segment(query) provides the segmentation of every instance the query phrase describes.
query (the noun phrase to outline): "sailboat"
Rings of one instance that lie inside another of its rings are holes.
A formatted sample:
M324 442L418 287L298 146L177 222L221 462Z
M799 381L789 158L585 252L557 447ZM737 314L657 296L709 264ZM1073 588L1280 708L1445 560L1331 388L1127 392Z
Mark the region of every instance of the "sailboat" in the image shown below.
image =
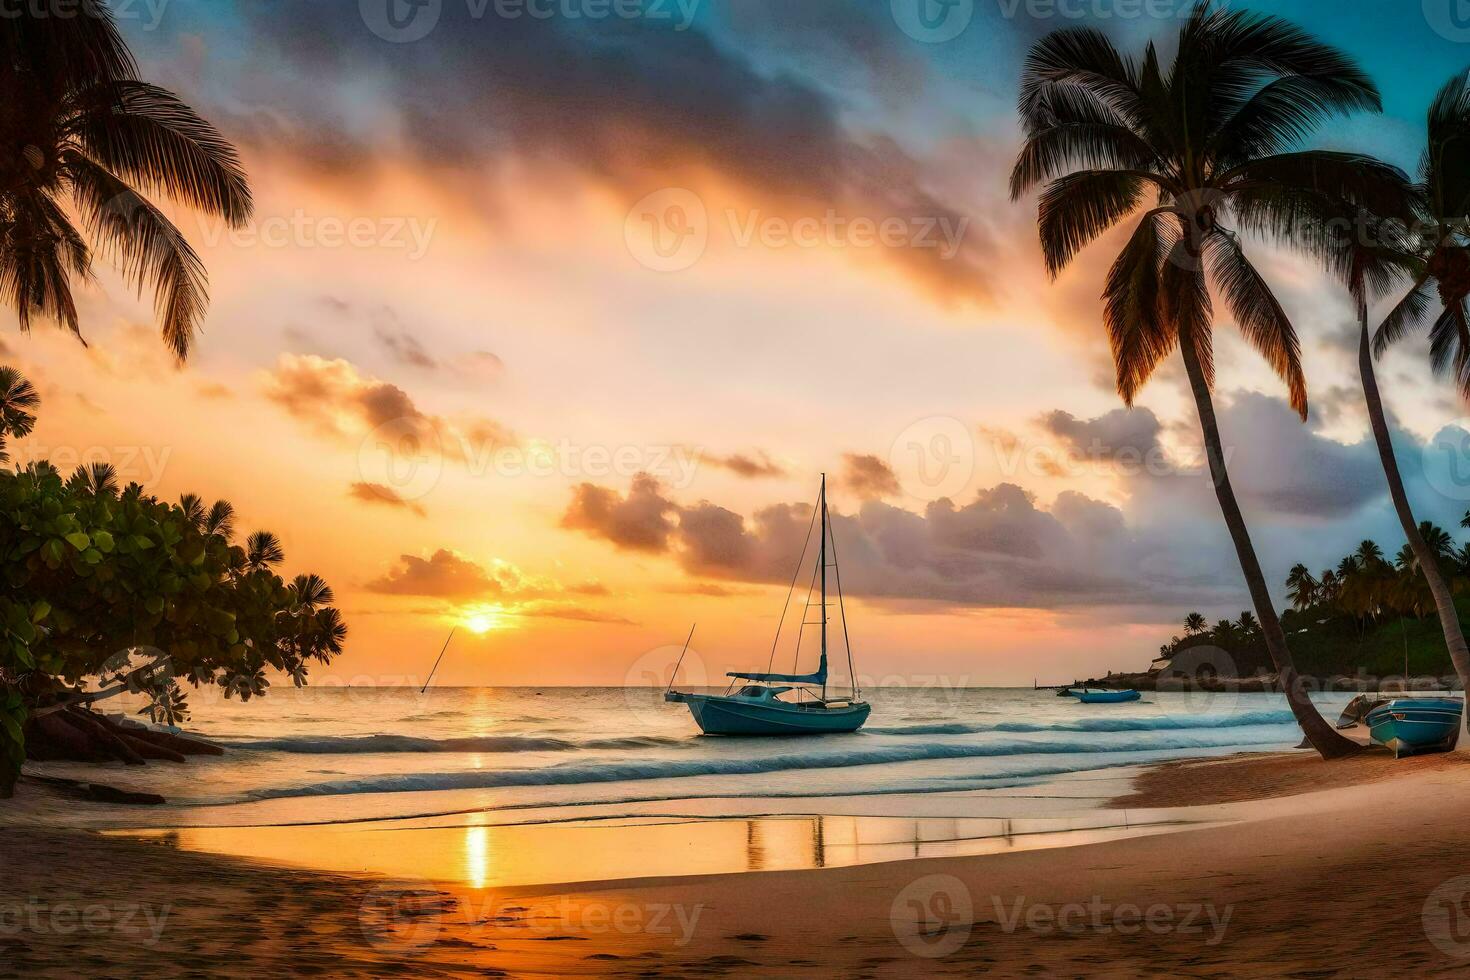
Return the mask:
M802 636L806 626L820 626L820 657L814 673L727 673L731 680L723 695L678 692L671 688L665 692L665 701L687 704L696 723L706 735L788 735L850 733L864 725L872 707L860 698L847 632L836 553L827 505L826 480L823 474L814 521L820 525L820 538L813 581L797 636L796 655L799 659ZM828 635L829 631L828 567L835 573L834 577L851 682L849 697L828 697L829 663ZM809 529L772 647L770 667L774 661L782 627L812 537ZM814 604L820 613L814 623L811 618L813 590L820 590L820 600Z

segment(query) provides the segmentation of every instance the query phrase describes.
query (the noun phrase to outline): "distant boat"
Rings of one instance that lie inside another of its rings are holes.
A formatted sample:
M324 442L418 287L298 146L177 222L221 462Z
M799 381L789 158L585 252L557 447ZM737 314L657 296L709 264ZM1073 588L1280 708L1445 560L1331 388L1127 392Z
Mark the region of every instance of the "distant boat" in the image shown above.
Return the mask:
M732 681L721 696L666 690L665 701L686 703L695 721L706 735L788 735L850 733L864 725L872 707L860 698L852 660L836 556L835 540L831 540L824 474L814 517L820 525L820 539L814 576L820 583L819 617L811 622L811 589L797 637L797 657L805 626L820 626L820 660L816 671L808 674L789 674L728 672ZM852 689L849 698L828 698L828 567L834 571ZM784 606L771 656L773 662L786 612ZM795 573L799 576L810 538L810 529ZM737 681L751 682L734 690ZM781 696L795 693L789 700ZM797 583L793 576L792 593Z
M1363 718L1374 740L1391 749L1396 757L1451 747L1458 735L1463 705L1460 699L1448 697L1401 698L1386 701L1371 708Z
M1141 696L1137 690L1096 690L1080 689L1072 692L1073 696L1083 703L1114 703L1129 702L1139 700Z
M1056 697L1074 697L1078 694L1075 690L1067 688L1061 688L1056 693Z

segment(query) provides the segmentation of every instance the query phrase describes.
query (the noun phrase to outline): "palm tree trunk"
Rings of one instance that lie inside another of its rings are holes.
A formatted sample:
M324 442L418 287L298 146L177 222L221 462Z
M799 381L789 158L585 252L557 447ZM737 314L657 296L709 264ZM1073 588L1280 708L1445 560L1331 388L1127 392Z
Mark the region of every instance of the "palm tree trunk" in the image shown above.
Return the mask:
M1266 643L1288 703L1309 744L1325 759L1340 757L1359 750L1360 746L1340 734L1326 722L1311 701L1296 670L1262 570L1229 479L1211 393L1190 336L1182 336L1180 346L1200 421L1206 454L1217 497L1237 554Z
M1420 532L1409 503L1393 449L1374 369L1369 334L1366 305L1359 303L1360 333L1359 367L1369 418L1396 513L1435 602L1446 644L1463 690L1470 692L1470 654L1450 588L1439 565L1438 556L1432 553ZM1456 751L1470 752L1469 711L1462 710L1462 719Z

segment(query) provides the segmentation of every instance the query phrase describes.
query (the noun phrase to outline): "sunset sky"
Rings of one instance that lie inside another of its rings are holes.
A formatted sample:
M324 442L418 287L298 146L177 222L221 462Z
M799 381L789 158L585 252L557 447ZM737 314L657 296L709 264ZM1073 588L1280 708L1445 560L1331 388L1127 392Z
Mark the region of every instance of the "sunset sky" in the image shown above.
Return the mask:
M254 222L232 231L170 209L211 272L212 311L189 365L177 369L157 335L149 296L140 302L105 265L81 295L87 349L59 331L0 332L0 353L42 389L41 421L16 458L104 459L167 498L189 490L233 501L247 529L271 528L285 541L289 571L314 570L332 582L351 630L347 652L322 680L393 683L424 675L451 625L468 623L440 675L444 684L646 684L696 620L694 678L763 665L821 472L828 474L855 652L864 675L893 683L1008 684L1143 667L1187 611L1235 617L1248 602L1199 458L1196 419L1173 362L1128 413L1115 395L1097 295L1119 239L1100 242L1053 286L1036 247L1035 201L1009 202L1006 177L1017 146L1016 83L1027 44L1049 30L1086 21L1131 47L1174 34L1184 2L961 0L944 26L927 31L904 0L432 1L390 21L385 0L139 0L112 4L150 79L179 92L240 145L258 202ZM1221 420L1238 491L1273 581L1299 559L1318 569L1372 536L1391 554L1401 545L1361 405L1348 300L1306 260L1254 244L1254 254L1302 333L1313 414L1301 426L1268 368L1227 329L1219 331ZM1298 21L1358 58L1384 89L1386 114L1334 124L1315 145L1363 150L1412 169L1429 100L1448 75L1470 64L1470 34L1436 2L1310 2L1251 3ZM1424 448L1466 409L1429 373L1422 342L1394 351L1380 373L1419 516L1456 529L1469 497Z

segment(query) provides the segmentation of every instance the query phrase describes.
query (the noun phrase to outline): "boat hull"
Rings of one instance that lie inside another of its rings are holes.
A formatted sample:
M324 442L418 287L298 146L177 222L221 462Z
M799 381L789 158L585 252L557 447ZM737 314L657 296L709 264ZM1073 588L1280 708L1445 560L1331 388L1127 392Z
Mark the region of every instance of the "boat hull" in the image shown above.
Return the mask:
M846 733L855 731L865 723L871 710L870 705L863 703L831 708L806 708L782 704L742 703L742 699L700 695L683 695L681 699L687 704L696 723L706 735L773 736Z
M1135 690L1113 691L1075 691L1074 696L1083 703L1119 703L1139 700L1141 696L1139 692Z
M1386 746L1398 756L1451 747L1458 734L1463 707L1457 700L1432 698L1398 699L1374 709L1364 719L1374 740Z

